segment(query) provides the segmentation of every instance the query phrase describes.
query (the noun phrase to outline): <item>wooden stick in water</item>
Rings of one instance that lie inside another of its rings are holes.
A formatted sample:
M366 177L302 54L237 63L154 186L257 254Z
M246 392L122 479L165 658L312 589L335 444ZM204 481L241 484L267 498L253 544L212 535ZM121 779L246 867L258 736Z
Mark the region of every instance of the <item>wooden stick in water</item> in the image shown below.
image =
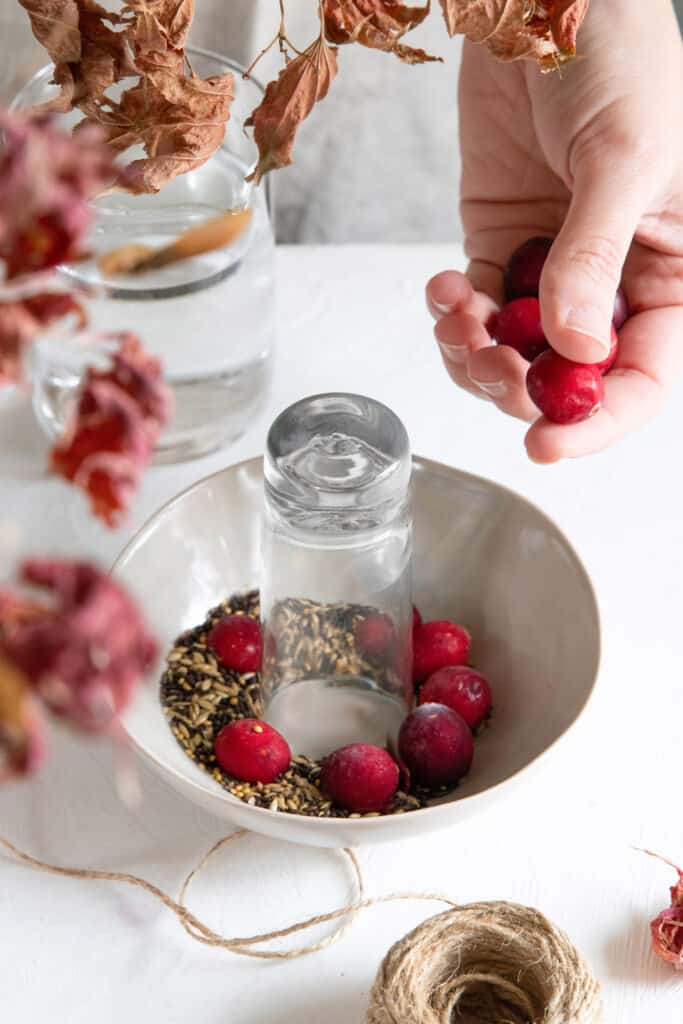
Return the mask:
M229 245L238 239L246 230L251 219L251 210L247 208L232 211L187 230L171 243L159 249L155 249L139 244L126 245L101 256L98 261L99 270L106 276L114 276L118 274L134 274L160 268Z

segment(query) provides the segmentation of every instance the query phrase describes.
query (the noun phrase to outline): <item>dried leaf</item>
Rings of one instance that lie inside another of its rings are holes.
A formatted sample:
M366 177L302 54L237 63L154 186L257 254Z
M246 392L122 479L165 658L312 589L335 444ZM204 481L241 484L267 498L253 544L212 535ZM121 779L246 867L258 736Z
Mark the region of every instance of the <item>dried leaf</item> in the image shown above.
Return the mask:
M259 159L256 169L250 177L258 183L265 174L274 169L289 165L292 161L291 155L296 132L300 123L308 116L315 104L325 98L337 71L337 60L336 49L328 46L322 36L305 51L286 65L276 80L268 85L263 100L245 123L245 127L253 127L255 140L259 150Z
M98 260L98 265L102 273L107 276L122 274L140 273L164 267L232 244L244 234L251 220L251 209L246 208L231 210L217 218L213 218L185 231L171 243L156 249L134 243L128 244L102 255Z
M68 293L40 293L20 301L0 303L0 386L11 383L17 383L21 380L24 354L28 346L43 329L55 321L69 315L75 315L77 325L83 327L87 321L87 315L83 307L74 296Z
M676 970L683 971L683 870L667 859L646 849L646 854L665 863L677 873L678 878L677 883L670 887L671 906L663 911L652 921L650 925L653 950L658 957L673 965Z
M440 0L450 36L462 34L475 43L484 44L496 58L505 61L534 58L544 69L552 69L575 55L576 34L587 12L589 0Z
M404 45L400 41L405 34L423 22L430 9L430 2L422 7L408 6L398 0L323 0L326 36L329 41L339 45L355 42L366 47L393 53L405 63L422 63L441 59L428 55L425 51Z
M124 5L124 12L134 15L135 19L133 34L136 43L140 50L162 50L167 46L180 51L184 47L194 14L194 0L129 0Z
M35 772L42 764L46 751L44 720L36 701L31 693L28 679L10 658L0 652L0 782L5 782L10 778Z
M25 0L36 36L46 46L56 65L53 80L60 88L59 95L40 109L44 112L66 110L76 107L86 115L82 125L98 124L106 130L107 141L119 152L141 144L147 159L136 160L117 182L118 187L135 192L156 192L173 177L202 165L223 142L232 97L232 75L228 73L204 80L187 70L183 50L194 12L194 0L127 0L117 12L110 12L93 0L45 0ZM60 24L69 27L69 46L63 43L64 28L48 36L43 20L55 4L64 17ZM138 82L121 95L113 93L112 87L133 76Z
M75 326L82 329L88 324L88 312L75 295L65 292L42 292L29 296L23 300L24 307L35 319L41 327L45 327L72 314L75 318Z
M568 55L574 55L576 51L576 39L578 31L587 13L589 0L555 0L550 6L550 22L552 37L560 53Z
M110 526L115 526L137 492L144 471L150 459L160 430L170 417L172 406L170 393L163 383L159 361L148 355L133 335L124 335L120 340L120 350L113 356L111 369L104 371L88 369L73 420L65 436L52 450L51 465L53 471L72 482L89 496L94 514Z
M102 143L101 133L90 126L78 139L59 131L45 118L27 118L0 112L0 127L4 134L4 146L0 159L0 258L5 264L7 277L44 270L73 257L77 254L92 219L91 199L107 184L113 182L117 172L111 152Z
M126 707L142 675L151 668L157 653L157 646L135 604L122 587L107 574L88 564L57 560L31 560L22 565L22 578L26 583L43 588L47 592L42 614L13 630L3 644L3 654L25 678L50 709L80 729L96 732L110 728L114 718Z
M60 63L77 62L81 56L81 37L79 29L79 9L76 0L19 0L20 5L27 11L35 37L46 49L52 61L56 64Z
M117 123L109 129L107 139L115 149L122 150L139 143L143 145L148 157L129 164L125 172L125 183L128 190L136 193L157 191L172 178L202 165L222 143L233 97L233 77L231 73L203 80L193 74L190 78L179 78L164 69L150 73L145 80L124 93L118 106Z
M0 386L18 383L22 376L22 365L24 352L35 337L38 326L35 319L21 302L0 303Z

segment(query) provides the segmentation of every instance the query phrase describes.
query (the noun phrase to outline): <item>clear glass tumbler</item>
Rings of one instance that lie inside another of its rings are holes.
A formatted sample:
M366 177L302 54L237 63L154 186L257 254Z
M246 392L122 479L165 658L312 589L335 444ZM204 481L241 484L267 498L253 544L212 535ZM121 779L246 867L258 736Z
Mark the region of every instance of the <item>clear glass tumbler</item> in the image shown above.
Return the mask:
M265 505L261 604L264 632L263 691L266 720L284 734L294 752L320 757L349 742L394 743L402 720L412 704L411 661L411 524L410 501L411 458L407 431L394 413L378 401L352 394L327 394L304 399L282 412L270 429L265 457Z
M262 407L268 388L275 329L274 246L271 197L268 180L256 188L245 181L256 160L256 146L243 130L243 123L262 97L262 88L251 79L244 80L241 66L216 54L189 48L193 69L203 77L233 71L235 96L223 144L204 165L172 180L155 195L108 194L96 201L96 222L88 242L94 258L60 269L65 282L89 287L91 296L88 302L92 331L135 331L149 350L163 361L165 375L175 394L175 416L159 440L157 460L174 461L201 455L239 437ZM247 231L230 246L145 274L104 277L98 268L97 256L127 244L163 247L185 230L235 207L250 206L253 215ZM85 368L92 354L87 343L57 331L32 347L30 370L37 419L51 438L62 433ZM51 65L38 73L13 102L15 109L43 102L51 95ZM82 117L78 110L59 119L67 128ZM132 150L126 158L144 155Z

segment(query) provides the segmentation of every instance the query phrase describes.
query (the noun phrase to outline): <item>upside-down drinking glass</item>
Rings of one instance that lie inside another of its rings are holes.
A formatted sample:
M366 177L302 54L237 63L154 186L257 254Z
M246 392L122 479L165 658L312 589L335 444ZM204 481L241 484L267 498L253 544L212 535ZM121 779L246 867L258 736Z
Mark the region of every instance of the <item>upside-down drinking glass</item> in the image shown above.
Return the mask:
M261 606L264 632L263 691L266 720L282 732L295 752L318 758L350 742L395 743L398 729L412 702L411 669L411 530L410 497L411 458L406 430L393 411L371 398L350 394L327 394L304 399L281 413L270 429L265 457L265 506Z
M267 182L255 188L245 180L256 161L255 143L243 132L243 123L262 97L262 88L251 79L242 79L243 70L237 63L204 50L188 49L194 70L202 77L233 71L234 97L224 142L204 165L172 180L156 195L111 194L96 200L96 220L88 243L94 258L59 269L64 282L92 289L88 306L92 328L84 342L61 330L48 334L29 350L35 414L51 438L62 433L84 371L94 353L86 341L93 333L131 330L139 335L146 349L159 357L175 397L174 418L159 439L157 459L175 461L203 454L239 437L262 406L268 388L275 326L274 289L274 246L271 197ZM188 228L240 206L249 206L253 212L248 230L231 245L145 274L104 277L95 257L130 243L162 247ZM16 109L44 102L51 94L51 65L37 74L13 102ZM66 128L82 116L77 111L59 118ZM134 148L125 155L132 160L145 154Z

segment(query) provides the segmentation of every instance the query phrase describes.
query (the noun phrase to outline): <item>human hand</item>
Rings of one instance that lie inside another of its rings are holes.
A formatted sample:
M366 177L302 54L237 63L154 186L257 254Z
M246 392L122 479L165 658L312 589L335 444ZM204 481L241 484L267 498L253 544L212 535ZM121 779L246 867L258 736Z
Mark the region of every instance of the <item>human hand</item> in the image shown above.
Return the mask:
M466 276L450 270L438 275L427 285L427 300L446 369L456 384L509 414L533 422L526 436L526 448L533 461L549 462L599 451L642 424L660 409L683 366L683 99L683 47L670 0L650 0L646 11L638 0L601 0L593 3L579 35L579 58L560 72L543 76L532 63L501 64L474 44L464 44L459 97L462 164L461 204L469 266ZM494 345L484 325L502 299L502 271L513 249L534 235L557 235L541 277L540 298L544 332L553 349L577 362L599 362L607 353L615 292L621 280L632 315L620 332L620 352L615 367L605 379L605 400L594 417L572 426L556 425L543 418L526 393L525 378L529 364L512 348Z

